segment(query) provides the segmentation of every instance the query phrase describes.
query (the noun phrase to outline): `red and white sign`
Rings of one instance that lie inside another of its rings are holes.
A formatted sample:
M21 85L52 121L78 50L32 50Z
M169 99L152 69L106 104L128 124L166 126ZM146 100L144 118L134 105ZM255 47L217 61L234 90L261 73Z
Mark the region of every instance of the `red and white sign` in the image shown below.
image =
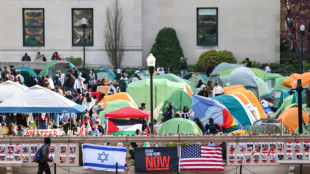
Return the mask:
M41 136L59 135L62 135L63 133L63 131L59 129L38 129L36 130L28 130L24 131L24 136L28 136L26 135L31 136L37 135L39 134Z

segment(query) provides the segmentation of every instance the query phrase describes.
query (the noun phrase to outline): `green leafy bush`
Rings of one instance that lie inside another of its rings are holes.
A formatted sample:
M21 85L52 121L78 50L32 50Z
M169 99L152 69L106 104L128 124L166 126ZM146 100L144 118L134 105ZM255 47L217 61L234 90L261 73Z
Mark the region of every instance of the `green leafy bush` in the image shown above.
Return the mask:
M80 57L76 57L76 58L72 56L66 58L64 59L72 63L73 65L78 66L82 65L82 58Z
M197 63L198 65L201 69L214 68L219 64L223 62L232 63L237 63L236 58L233 56L232 52L225 50L222 51L210 50L211 51L207 51L201 54Z
M155 44L153 46L151 50L151 52L154 56L156 59L156 66L162 66L166 68L171 67L175 68L179 67L179 63L180 57L183 57L183 52L178 39L176 32L173 28L162 28L157 35Z

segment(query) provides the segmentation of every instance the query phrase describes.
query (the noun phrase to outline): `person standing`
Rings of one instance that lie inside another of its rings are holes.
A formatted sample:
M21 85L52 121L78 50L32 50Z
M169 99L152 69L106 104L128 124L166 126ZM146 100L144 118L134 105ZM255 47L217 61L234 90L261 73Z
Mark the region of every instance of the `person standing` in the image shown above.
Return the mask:
M26 52L25 54L22 58L22 61L31 61L31 59Z
M180 62L181 76L182 76L188 73L187 70L187 64L186 60L182 57L180 58Z
M42 54L42 61L47 61L47 60L44 54Z
M170 104L167 106L167 109L165 113L163 114L164 118L164 122L168 121L168 120L172 119L173 115L174 115L173 106L174 105Z
M7 68L8 67L4 66L3 71L1 73L1 78L4 79L6 74L7 74L8 70L7 72Z
M15 65L10 65L11 76L12 74L15 78L17 74L15 69L14 66Z
M75 80L74 85L74 90L80 94L83 93L84 87L83 82L86 80L80 76Z
M92 91L96 91L96 81L97 77L96 79L96 74L94 70L95 69L91 69L89 75L89 87L90 87Z
M51 143L51 139L50 137L46 137L45 139L44 137L44 145L41 147L42 149L41 159L38 164L39 164L39 166L37 174L42 174L44 172L47 174L51 174L50 168L48 162L52 162L54 163L52 159L49 158L49 148Z
M248 59L250 58L245 58L246 67L252 67L252 62Z
M85 79L83 82L84 89L87 90L88 88L89 79L89 75L85 68L82 70L82 72L81 77Z
M139 109L140 110L145 110L146 106L146 104L145 103L141 103L141 105Z
M64 83L66 90L67 91L71 91L73 86L74 86L75 80L76 80L74 76L72 75L70 69L67 73L67 76L65 80L65 85Z
M36 61L42 61L42 57L40 53L41 52L38 52L36 57L35 60Z
M212 91L212 97L219 96L217 95L222 95L224 93L224 89L217 83L219 82L215 82L215 84Z
M57 56L56 52L54 52L51 58L51 60L57 60Z
M270 69L271 64L268 62L265 68L265 73L271 73L271 67Z

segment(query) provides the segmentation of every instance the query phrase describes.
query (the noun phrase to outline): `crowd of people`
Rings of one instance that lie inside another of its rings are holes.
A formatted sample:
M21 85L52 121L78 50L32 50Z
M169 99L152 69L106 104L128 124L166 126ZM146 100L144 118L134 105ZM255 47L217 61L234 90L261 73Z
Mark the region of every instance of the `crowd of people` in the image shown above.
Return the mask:
M47 61L47 59L44 54L42 54L39 52L38 51L34 60L36 62L40 62L44 61L43 62ZM58 52L54 52L52 56L51 55L51 60L61 60L61 58ZM31 61L31 57L27 54L29 53L25 53L24 56L23 56L21 61Z

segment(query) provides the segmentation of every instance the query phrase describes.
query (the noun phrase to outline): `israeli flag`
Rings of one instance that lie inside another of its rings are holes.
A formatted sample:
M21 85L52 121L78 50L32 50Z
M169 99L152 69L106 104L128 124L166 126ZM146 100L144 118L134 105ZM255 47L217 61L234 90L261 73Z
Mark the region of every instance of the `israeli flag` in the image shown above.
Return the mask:
M83 144L82 148L83 154L83 161L84 165L83 168L86 169L91 169L98 170L115 172L116 170L116 163L118 163L118 167L117 167L119 172L124 172L125 167L126 163L126 155L127 149L123 147L106 146L90 144Z

